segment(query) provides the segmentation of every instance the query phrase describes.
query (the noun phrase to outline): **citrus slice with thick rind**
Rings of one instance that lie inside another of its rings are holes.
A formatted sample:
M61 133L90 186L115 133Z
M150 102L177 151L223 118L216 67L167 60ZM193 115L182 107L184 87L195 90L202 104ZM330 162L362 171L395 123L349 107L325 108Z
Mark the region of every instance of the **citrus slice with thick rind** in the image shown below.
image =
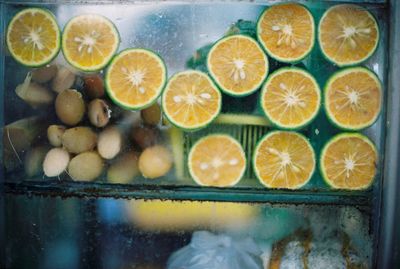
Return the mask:
M118 105L126 109L137 110L148 107L153 104L160 95L166 83L166 68L164 62L158 55L151 51L144 49L128 49L115 56L107 69L105 79L107 92L111 99Z
M249 36L241 35L233 35L224 38L215 43L208 54L207 63L207 67L210 74L221 90L230 95L237 96L243 96L251 94L259 88L267 75L269 66L268 59L262 49L256 41Z
M256 176L263 185L269 188L292 189L297 189L307 184L314 172L316 163L314 150L308 140L302 135L296 132L282 131L273 131L262 138L258 143L255 150L253 158L253 165Z
M271 74L263 86L260 100L262 108L267 117L272 123L280 128L287 129L298 129L310 123L315 117L319 111L321 100L321 92L317 82L311 74L299 68L291 67L286 67L278 70Z
M24 66L33 67L37 67L45 65L58 55L60 47L60 31L54 16L51 12L45 9L37 8L26 8L16 14L9 23L7 30L7 37L6 39L8 48L13 58Z
M284 4L278 4L270 7L265 10L260 17L257 24L257 35L259 41L268 54L268 55L277 60L283 62L298 62L307 56L311 51L315 43L315 24L313 16L307 8L302 5L294 3L286 3Z
M188 159L188 163L190 174L197 184L204 186L225 187L232 186L238 183L245 171L246 167L246 158L242 146L231 136L223 134L213 134L202 138L194 144L190 151Z
M94 14L87 14L74 17L67 23L64 29L62 39L62 48L65 59L74 67L80 70L87 71L97 71L105 67L110 61L118 48L120 41L118 30L110 20L100 15Z
M362 7L350 4L342 4L333 6L326 11L322 17L319 24L319 32L318 36L320 48L327 59L339 66L346 66L358 64L368 59L373 54L377 47L379 39L379 27L373 15Z
M359 130L371 126L376 120L380 114L382 103L382 86L378 78L374 73L363 67L356 67L354 68L349 68L336 72L328 81L324 90L324 106L328 117L334 124L340 128L350 130Z
M377 151L374 145L366 136L356 133L342 133L332 138L323 148L320 158L320 170L326 183L331 187L337 189L356 190L368 188L372 183L375 177L378 159Z
M210 78L204 73L199 71L189 70L187 71L180 72L171 77L166 86L162 96L162 104L163 112L171 123L180 128L187 130L196 130L205 127L217 117L221 109L222 97L220 91Z

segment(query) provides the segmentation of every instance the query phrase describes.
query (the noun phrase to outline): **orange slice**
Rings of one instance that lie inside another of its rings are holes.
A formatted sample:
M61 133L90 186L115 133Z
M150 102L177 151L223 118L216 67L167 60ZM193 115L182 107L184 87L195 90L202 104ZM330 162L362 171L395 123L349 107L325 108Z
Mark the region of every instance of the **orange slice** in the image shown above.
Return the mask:
M358 67L354 68L350 68L339 71L332 76L328 81L325 87L324 102L328 118L336 125L340 128L351 130L359 130L367 127L373 124L380 114L382 103L382 87L380 81L374 73L363 67Z
M95 14L87 14L74 17L67 23L64 29L62 39L62 49L66 60L74 67L84 71L96 71L101 69L109 63L118 48L120 40L118 31L112 22L103 16Z
M257 33L258 39L268 54L273 58L282 62L298 62L310 53L315 43L315 25L313 17L307 8L302 5L294 3L286 3L272 6L264 11L258 20L257 29Z
M157 55L149 50L141 49L128 49L115 56L107 70L105 79L107 92L111 99L118 105L127 109L137 110L145 108L150 106L154 103L161 93L166 83L166 68L162 59Z
M325 12L320 21L319 26L319 33L318 37L320 46L323 53L328 60L340 66L354 65L362 62L369 58L374 52L377 47L379 39L379 30L378 25L374 17L364 8L356 5L346 4L340 4L332 7Z
M231 136L220 134L205 136L197 142L195 144L190 151L188 161L189 170L192 177L198 185L207 186L224 187L236 185L244 174L246 166L246 158L242 146Z
M329 141L323 148L320 159L320 167L323 177L327 184L333 188L340 189L355 190L368 188L372 183L375 176L378 159L377 150L371 141L366 137L360 134L354 133L344 133L336 136Z
M220 111L222 99L220 91L206 74L199 71L190 70L175 74L168 82L162 96L162 105L163 111L169 121L178 127L187 130L196 130L205 127L217 117Z
M255 173L261 183L269 188L298 189L305 185L310 179L315 169L316 160L314 151L311 145L304 136L298 133L285 131L273 131L266 135L258 144L255 150L253 160L253 165Z
M45 65L51 61L58 54L60 47L60 31L54 16L51 12L45 9L37 8L26 8L19 12L13 17L8 26L6 39L8 48L14 59L25 66L33 67L37 67Z
M311 122L315 117L319 111L321 100L321 95L319 86L313 76L304 70L297 68L292 67L288 68L282 68L274 72L267 80L263 87L261 95L261 105L268 119L275 125L281 128L290 129L297 129L303 127Z
M254 39L244 35L233 35L224 38L215 43L208 54L207 63L208 71L221 90L228 94L235 96L243 96L251 94L259 88L267 75L268 71L268 59L262 49Z

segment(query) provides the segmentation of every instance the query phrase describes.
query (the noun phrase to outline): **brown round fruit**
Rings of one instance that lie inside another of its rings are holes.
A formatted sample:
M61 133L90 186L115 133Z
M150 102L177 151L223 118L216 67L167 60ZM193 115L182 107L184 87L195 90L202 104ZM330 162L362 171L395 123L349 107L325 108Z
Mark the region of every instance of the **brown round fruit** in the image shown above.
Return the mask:
M79 153L92 150L96 146L97 142L97 134L88 127L77 127L71 128L66 130L62 136L62 144L67 151L71 153L79 154Z
M135 142L140 148L144 149L151 146L156 145L160 138L160 134L158 130L154 128L141 126L142 127L136 127L132 129L131 137L134 143Z
M57 71L57 65L51 64L52 65L47 65L40 68L36 69L32 71L32 80L39 83L45 83L49 81L56 75Z
M139 169L143 176L146 178L152 179L164 176L168 173L172 166L172 155L168 149L164 146L156 145L157 146L150 147L143 151L144 152L140 155L139 162Z
M65 149L61 148L54 148L47 152L47 153L43 162L43 170L46 176L51 177L59 176L60 174L64 172L67 167L70 160L69 154L68 153Z
M161 118L161 109L159 104L157 103L156 103L151 106L145 109L141 110L141 116L144 122L145 123L151 125L156 125L160 122Z
M55 103L55 107L56 113L59 119L64 123L68 125L75 125L79 123L82 119L84 115L85 111L85 104L81 93L77 91L72 89L67 89L58 94Z
M99 153L103 158L108 159L113 159L121 150L123 141L122 140L122 134L120 130L116 127L115 126L111 126L102 131L99 135L97 148Z
M80 181L92 181L101 175L103 168L103 161L97 152L85 152L78 155L73 158L70 162L68 166L68 173L73 180Z
M84 80L84 90L87 96L91 99L100 98L104 96L104 83L102 78L98 75L94 75L94 76L85 77Z
M48 151L49 151L49 147L47 146L40 145L32 148L28 151L25 157L24 166L25 173L29 178L43 173L43 162Z
M135 176L139 174L137 153L133 151L126 153L116 160L109 168L107 172L107 180L112 183L117 183L124 184L128 183L133 180Z
M88 108L88 116L90 121L94 126L99 127L103 127L107 125L111 116L111 111L106 101L105 101L101 99L94 99L89 103Z
M52 81L52 90L58 93L62 92L63 90L70 89L73 85L75 81L76 77L74 73L67 68L65 67L60 67L57 72L53 80Z
M51 145L55 147L60 147L62 144L62 136L64 133L66 129L65 126L59 125L50 125L47 130L47 134L48 140Z

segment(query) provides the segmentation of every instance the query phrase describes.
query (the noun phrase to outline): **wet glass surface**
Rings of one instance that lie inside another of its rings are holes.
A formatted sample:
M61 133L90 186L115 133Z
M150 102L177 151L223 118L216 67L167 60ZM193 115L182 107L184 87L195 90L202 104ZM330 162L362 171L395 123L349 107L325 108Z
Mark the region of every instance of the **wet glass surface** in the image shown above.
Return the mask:
M7 268L135 268L177 268L179 255L186 261L202 255L204 260L215 254L205 251L212 249L216 242L222 245L213 260L232 255L231 244L239 247L238 253L250 252L256 267L247 266L242 268L258 268L262 265L281 266L276 268L302 268L302 258L306 259L309 268L319 268L322 263L327 264L328 268L345 268L339 264L362 266L356 268L370 268L372 260L372 246L371 219L367 208L297 205L299 206L282 205L235 203L148 201L140 200L88 199L66 199L7 195L5 199L6 207L5 235L7 242L5 247ZM171 259L171 254L188 245L190 249L184 253L180 252ZM240 262L231 257L229 261L230 265ZM200 239L203 245L196 245Z
M187 62L198 49L219 39L238 20L255 21L266 6L255 3L200 3L175 2L154 4L146 3L107 5L74 4L43 5L54 12L61 29L69 19L76 15L86 13L97 13L106 16L114 22L120 33L121 39L119 50L134 47L141 47L151 49L158 53L166 62L169 77L175 73L187 69ZM234 188L225 189L227 193L242 190L255 193L275 193L261 185L255 177L251 163L252 155L256 144L262 136L274 129L263 121L264 117L258 105L258 92L245 98L223 97L222 116L208 127L196 132L184 132L170 125L162 118L156 126L149 126L141 119L140 112L127 111L116 106L108 97L104 97L111 111L111 118L108 126L114 125L123 130L125 147L120 152L131 150L139 153L150 145L159 144L166 147L173 154L173 167L167 174L154 180L145 179L140 173L128 180L111 180L106 172L117 158L105 162L103 173L92 183L87 183L90 188L102 188L103 183L119 183L126 184L130 187L145 188L192 187L196 191L206 194L208 188L200 188L190 177L187 166L187 155L194 142L205 135L212 133L227 133L239 140L245 151L248 163L244 177ZM48 188L60 182L74 188L73 180L66 172L55 178L45 177L40 169L34 173L27 172L27 158L39 152L44 152L50 149L46 136L47 127L52 124L60 124L52 104L39 108L33 108L16 95L14 89L23 82L30 70L18 64L6 52L4 60L4 124L9 125L18 120L22 120L23 128L29 129L28 134L14 134L6 128L3 137L4 146L5 181L13 183L20 182L40 188ZM364 131L376 144L380 157L377 175L371 190L349 193L331 190L324 182L318 168L308 184L301 189L299 193L319 193L331 192L335 195L356 195L372 199L379 192L381 177L381 162L384 156L385 118L385 106L376 124ZM387 17L385 4L362 4L378 18L381 34L378 49L370 59L363 65L374 71L384 83L384 93L386 82L387 55L385 49L387 42ZM329 123L322 109L317 118L301 132L308 137L318 156L322 146L339 130ZM322 88L328 77L338 69L323 58L317 43L310 55L297 65L306 69L317 78L319 84ZM65 67L76 76L72 87L84 93L86 88L84 81L88 75L73 69L65 61L61 52L53 63L61 69ZM317 23L322 14L334 2L307 3ZM16 12L27 5L5 4L3 21L5 25ZM252 124L236 115L254 115L264 123ZM80 126L88 126L98 134L103 130L93 126L86 115ZM270 59L270 72L285 65ZM235 123L223 116L235 114ZM16 142L26 139L29 143L21 145ZM104 71L97 74L103 77ZM52 87L49 82L45 87ZM27 140L26 135L33 135Z

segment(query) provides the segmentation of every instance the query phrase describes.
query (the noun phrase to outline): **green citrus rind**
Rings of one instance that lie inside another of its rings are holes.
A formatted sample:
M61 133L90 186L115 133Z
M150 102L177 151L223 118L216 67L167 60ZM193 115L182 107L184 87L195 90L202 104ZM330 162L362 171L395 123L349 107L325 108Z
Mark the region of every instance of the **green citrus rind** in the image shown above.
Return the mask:
M327 95L328 89L335 79L339 77L356 71L359 72L363 72L367 73L370 77L374 79L380 87L381 97L382 98L382 84L378 77L375 73L368 69L364 67L358 66L360 67L349 67L339 70L332 74L326 83L323 90L323 96L324 94L323 101L324 105L323 106L328 119L333 125L340 129L350 131L358 131L364 129L373 125L378 119L380 115L382 109L382 99L380 105L380 107L375 116L375 117L368 122L364 124L357 126L351 126L342 124L336 121L332 115L331 111L329 110L328 105L329 101Z
M95 72L100 70L107 66L111 61L114 57L119 47L120 42L121 38L118 30L114 24L111 20L101 15L95 14L85 14L79 15L74 17L68 21L63 30L61 46L62 51L65 59L70 65L79 70L85 72ZM102 63L92 67L84 67L78 64L71 60L67 51L65 48L65 40L66 40L65 36L70 26L74 21L85 16L95 16L102 19L105 23L109 25L116 37L115 45L112 52Z
M314 161L313 168L310 172L308 178L301 184L299 184L291 188L281 188L284 189L289 189L293 190L302 188L304 186L309 183L315 171L316 167L316 155L314 149L306 136L298 132L292 131L285 131L275 130L277 131L272 131L263 136L257 143L254 152L253 151L252 162L253 170L259 182L264 186L268 188L274 189L278 189L276 188L271 186L262 180L261 176L260 176L258 168L256 166L256 156L262 143L271 136L276 134L283 133L290 133L296 135L304 140L309 148L310 148L312 154L312 158Z
M315 78L308 72L300 68L296 67L283 67L273 72L267 79L262 88L260 98L259 97L260 106L268 120L274 126L280 129L287 130L298 130L303 128L310 124L314 120L318 114L321 108L321 98L322 100L321 91L319 85ZM278 122L271 117L266 109L263 104L263 99L262 97L265 93L267 89L267 86L274 77L280 74L288 71L297 72L303 74L312 80L314 85L316 86L317 91L319 100L318 101L318 106L315 111L308 120L303 123L298 125L290 126L283 125Z
M194 145L191 148L188 157L188 169L190 174L192 178L195 182L196 183L201 186L207 186L212 187L212 186L204 184L200 179L196 177L191 167L192 167L191 163L192 155L195 149L198 145L201 142L206 139L211 137L220 136L224 137L228 139L239 147L241 150L242 155L245 161L243 169L237 179L226 186L219 188L230 187L231 187L237 184L243 177L245 173L247 165L247 159L244 151L242 146L238 141L238 140L227 134L218 133L214 133L203 137L196 141Z
M326 184L330 187L334 189L345 189L340 187L336 186L329 180L327 174L326 176L325 170L326 170L324 166L323 159L329 146L334 142L342 138L355 137L362 139L365 142L371 146L374 151L376 155L376 160L378 160L378 153L376 147L372 141L366 136L359 133L354 133L349 132L345 133L340 133L329 139L323 147L320 155L319 162L319 169L323 179ZM368 185L362 186L359 188L346 188L345 190L353 191L358 190L365 190L369 188L370 188L374 181L376 175L376 171L375 174L372 178L370 183Z
M179 72L173 75L168 81L166 85L162 94L161 106L164 114L169 122L176 127L188 132L196 131L204 128L211 124L218 116L220 113L222 105L222 97L221 93L218 88L213 81L208 75L203 72L195 70L188 70L180 72ZM169 115L164 107L166 92L170 83L174 80L180 75L185 74L189 74L191 73L195 73L205 77L216 90L218 92L219 98L218 109L216 113L206 122L197 126L191 127L186 126L179 123L172 119L173 118Z
M24 66L34 68L40 67L45 65L51 62L58 54L60 50L61 46L61 32L54 15L52 12L46 9L42 8L38 8L34 7L36 8L27 8L20 11L16 14L13 17L9 23L7 27L6 33L6 41L8 49L13 58L14 59L19 63ZM18 18L20 16L27 12L31 12L32 11L40 12L46 15L52 22L55 26L55 27L57 34L57 46L52 54L44 60L42 62L29 64L21 59L14 53L11 45L9 42L9 35L11 28L12 25Z
M269 121L263 116L262 115L258 116L259 115L244 114L228 113L224 113L219 115L215 121L216 124L237 125L243 125L264 126L269 126L271 125Z
M374 15L366 9L358 5L350 4L339 4L331 7L325 11L320 20L318 26L318 45L322 54L326 60L327 60L331 63L336 65L339 67L351 67L362 63L370 59L377 49L379 44L380 34L379 26L376 19ZM333 59L326 54L321 44L321 40L320 37L321 31L320 27L323 20L327 15L330 10L341 5L350 5L358 7L356 8L364 9L372 19L375 25L377 30L377 34L376 43L374 47L368 55L367 55L362 59L358 61L352 61L341 63L338 62Z
M299 3L292 3L301 6L305 9L310 16L312 20L313 31L312 42L310 48L302 55L296 58L283 58L276 55L269 50L260 37L259 38L261 28L260 24L262 19L267 11L272 7L274 6L278 6L284 4L288 4L286 3L280 3L275 5L268 7L262 12L257 21L257 26L256 30L257 34L257 39L266 53L272 58L280 62L286 63L290 63L295 64L302 61L304 59L309 55L315 46L316 40L316 23L314 18L312 14L308 8L304 5Z
M207 55L207 67L209 75L222 92L223 92L228 95L235 97L242 97L247 96L257 91L261 86L265 80L268 74L269 70L269 63L268 58L265 54L264 51L257 41L250 37L251 36L240 34L235 34L233 35L225 36L214 43ZM219 44L227 40L234 38L239 38L237 37L242 38L249 40L259 48L262 53L264 57L264 60L266 64L266 71L263 77L257 85L256 85L251 89L243 93L237 93L231 90L227 89L220 83L218 79L213 73L211 70L210 58L212 54L212 53Z
M111 100L116 104L121 107L128 110L139 110L144 109L149 107L155 103L162 92L166 84L167 78L167 69L165 64L162 58L155 52L148 49L140 48L133 48L129 49L125 49L118 54L113 57L107 69L105 76L105 85L106 91ZM161 67L163 71L163 81L161 85L158 90L158 94L156 95L146 103L139 105L133 106L123 102L115 97L109 84L110 77L110 70L118 59L131 52L143 52L153 57L159 62Z

